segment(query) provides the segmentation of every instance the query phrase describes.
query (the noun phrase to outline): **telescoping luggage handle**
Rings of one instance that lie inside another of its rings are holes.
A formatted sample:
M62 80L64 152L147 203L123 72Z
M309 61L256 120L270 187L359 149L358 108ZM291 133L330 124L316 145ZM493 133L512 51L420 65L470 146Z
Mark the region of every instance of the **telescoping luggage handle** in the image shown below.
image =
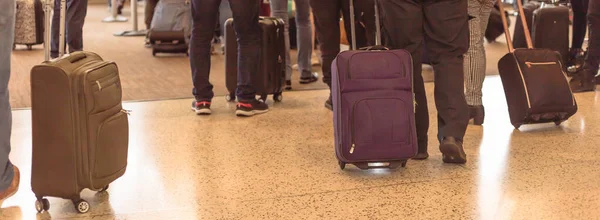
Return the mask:
M528 49L533 49L533 46L531 36L528 25L527 24L522 4L522 0L516 0L519 12L520 20L521 20L524 31L525 36ZM513 44L511 40L509 27L508 26L506 14L504 13L504 9L502 0L497 0L497 2L501 12L501 16L503 24L506 39L509 51L511 53L515 50Z
M374 0L375 20L376 30L375 37L376 43L375 41L375 46L365 47L367 48L362 48L360 49L371 50L389 50L389 49L381 45L381 32L379 16L379 12L377 0ZM351 38L352 44L351 48L352 50L356 50L357 49L356 42L356 36L355 17L354 4L354 0L350 0L350 12L351 34Z
M59 34L59 57L62 57L65 53L65 33L66 19L65 21L66 15L66 0L45 0L44 8L45 24L44 34L45 36L44 42L45 58L46 61L50 60L51 46L51 25L53 9L54 5L54 1L60 1L60 11Z

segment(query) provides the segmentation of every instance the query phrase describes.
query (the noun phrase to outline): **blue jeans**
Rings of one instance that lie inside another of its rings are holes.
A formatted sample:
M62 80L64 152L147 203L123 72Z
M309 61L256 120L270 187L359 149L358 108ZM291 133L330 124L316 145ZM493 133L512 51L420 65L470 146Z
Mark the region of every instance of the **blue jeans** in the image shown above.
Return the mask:
M13 179L14 174L13 167L9 159L9 155L11 148L10 144L11 126L12 121L11 108L9 100L8 82L9 82L11 70L11 56L14 38L14 32L15 10L16 7L15 0L0 0L0 8L2 8L2 13L0 13L0 40L0 66L0 191L2 191L9 187Z
M83 31L82 31L87 11L88 0L66 0L67 8L65 22L66 20L65 32L66 30L65 48L68 44L69 53L83 50ZM51 57L54 58L58 57L59 39L60 8L60 0L55 0L55 6L52 20L51 51Z
M298 68L301 74L301 77L311 77L312 75L311 65L312 45L312 25L310 19L310 7L309 0L295 0L296 6L296 14L295 18L297 27L298 61ZM286 70L286 79L290 81L292 72L292 65L290 61L290 46L289 27L288 4L288 0L271 0L270 2L272 14L273 17L277 17L283 19L285 23L285 28L286 60L287 67Z
M241 101L255 100L256 90L252 84L251 79L258 73L258 66L261 49L261 30L258 22L259 12L259 0L229 0L230 5L234 20L234 28L237 36L238 44L238 72L236 96ZM209 81L211 61L211 43L213 39L221 0L192 0L192 32L190 46L190 60L192 72L192 78L194 87L193 94L198 101L207 101L212 99L214 95L212 90L213 86Z

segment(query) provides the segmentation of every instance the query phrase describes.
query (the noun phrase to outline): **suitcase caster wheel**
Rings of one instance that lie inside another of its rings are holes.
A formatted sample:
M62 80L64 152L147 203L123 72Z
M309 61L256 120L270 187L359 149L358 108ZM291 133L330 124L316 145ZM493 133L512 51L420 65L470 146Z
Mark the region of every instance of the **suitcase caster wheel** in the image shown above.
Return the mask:
M109 185L108 185L104 187L98 192L106 192L109 187Z
M27 49L30 50L32 50L32 45L27 45Z
M341 170L344 170L345 168L346 163L341 161L338 161L339 166Z
M16 44L13 44L12 50L16 50Z
M561 125L563 121L556 121L554 122L556 126L560 126Z
M406 167L407 161L402 161L401 166L401 167L405 168L403 167Z
M152 53L153 57L155 57L157 53L153 51Z
M73 203L75 207L79 213L87 213L89 211L90 207L89 203L86 201L81 199Z
M236 98L235 95L231 94L227 95L226 94L226 99L228 102L232 102L235 101Z
M44 211L48 211L50 207L49 201L47 199L43 199L41 200L36 200L35 205L36 209L38 213L42 213Z
M281 102L283 99L283 95L281 94L276 94L273 96L273 100L276 102Z

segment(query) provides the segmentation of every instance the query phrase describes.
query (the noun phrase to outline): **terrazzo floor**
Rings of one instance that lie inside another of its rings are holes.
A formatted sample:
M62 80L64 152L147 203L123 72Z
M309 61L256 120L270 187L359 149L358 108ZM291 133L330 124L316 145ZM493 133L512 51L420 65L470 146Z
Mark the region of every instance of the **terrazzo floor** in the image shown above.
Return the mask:
M86 214L77 214L70 201L52 198L50 212L36 215L33 194L30 189L31 139L30 110L14 111L13 148L11 159L22 170L22 180L18 194L5 202L0 210L0 219L297 219L600 219L600 134L599 93L576 94L580 112L559 127L549 124L523 126L518 132L509 123L505 100L499 76L489 76L484 84L484 97L487 117L483 127L470 125L465 138L465 150L468 155L468 163L464 165L444 165L435 141L436 127L435 112L431 112L430 159L423 161L409 161L407 167L394 170L380 170L362 171L352 166L343 171L338 168L333 146L332 113L323 107L328 91L286 92L282 103L270 103L272 112L251 118L234 117L234 105L221 97L213 99L213 116L196 116L189 109L190 99L126 103L125 108L133 111L130 117L130 134L129 165L125 175L112 184L107 193L83 192L82 197L91 203L91 211ZM432 98L433 84L427 84L428 95ZM430 97L429 107L434 110L434 102Z

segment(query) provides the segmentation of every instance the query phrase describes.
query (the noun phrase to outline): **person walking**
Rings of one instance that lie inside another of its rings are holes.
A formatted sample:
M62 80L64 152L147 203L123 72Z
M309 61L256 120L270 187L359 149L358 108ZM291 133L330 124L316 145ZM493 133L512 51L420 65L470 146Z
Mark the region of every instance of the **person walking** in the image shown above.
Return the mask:
M482 101L482 88L486 73L486 57L484 45L484 38L488 23L490 14L494 6L495 2L494 0L468 0L468 14L473 18L468 21L470 33L469 48L467 52L464 56L464 65L466 90L465 95L467 103L469 106L469 117L474 120L474 125L482 125L484 121L485 113L484 107Z
M305 84L312 83L318 80L318 74L313 72L311 63L313 38L312 37L312 26L310 18L310 7L309 0L295 0L296 10L295 18L297 30L297 36L298 54L297 61L300 74L300 84ZM285 29L286 61L286 90L292 90L291 85L292 65L290 57L290 47L289 24L288 0L270 0L271 9L271 13L273 17L281 18L285 23Z
M386 45L391 49L407 49L413 57L414 89L416 100L416 121L418 144L418 153L413 159L426 159L429 155L427 149L428 142L427 134L429 126L429 119L426 95L423 80L421 63L424 40L428 43L426 49L435 73L435 87L434 94L435 102L438 112L438 134L439 148L442 153L444 163L467 163L467 158L463 148L463 140L469 120L469 112L464 93L464 55L469 47L468 0L376 0L379 2Z
M15 194L18 190L20 179L19 169L11 163L9 156L11 149L10 141L12 117L9 99L8 83L10 78L11 70L11 53L13 48L16 0L1 0L0 7L3 11L0 14L0 44L0 207L3 201Z
M598 72L600 63L600 1L594 0L589 2L587 16L589 36L588 50L583 67L575 77L571 79L570 86L573 92L577 93L582 92L595 91L597 80L600 80L596 76Z
M261 49L261 29L259 25L259 6L260 0L229 0L231 10L235 22L233 26L238 40L238 73L236 95L238 101L236 111L236 116L251 116L267 112L269 108L267 104L256 99L256 90L252 83L252 78L258 74L258 66ZM213 90L213 86L209 81L211 65L211 48L218 17L221 0L191 0L192 14L192 30L190 46L190 62L192 73L193 88L192 92L196 99L192 104L192 109L196 114L203 115L211 114L211 101L214 95Z
M67 45L70 53L83 50L83 27L87 13L88 0L67 0L66 3L66 18L65 16L66 26L65 30L66 34L65 49ZM58 57L59 45L59 39L60 7L60 0L55 0L54 3L55 3L51 29L51 58L55 58Z

